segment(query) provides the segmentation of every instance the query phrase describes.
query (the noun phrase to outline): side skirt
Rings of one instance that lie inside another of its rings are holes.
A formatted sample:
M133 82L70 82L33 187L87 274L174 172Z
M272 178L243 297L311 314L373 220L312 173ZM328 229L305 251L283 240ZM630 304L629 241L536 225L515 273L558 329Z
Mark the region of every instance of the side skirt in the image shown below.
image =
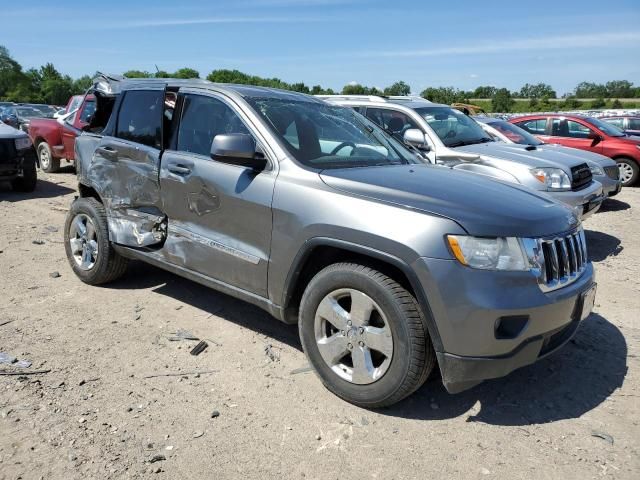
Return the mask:
M171 264L160 258L152 252L142 251L116 244L112 244L115 250L121 255L129 259L138 260L148 263L157 267L193 281L220 292L250 303L266 311L280 321L284 321L284 310L281 306L274 304L271 300L199 273L176 265Z

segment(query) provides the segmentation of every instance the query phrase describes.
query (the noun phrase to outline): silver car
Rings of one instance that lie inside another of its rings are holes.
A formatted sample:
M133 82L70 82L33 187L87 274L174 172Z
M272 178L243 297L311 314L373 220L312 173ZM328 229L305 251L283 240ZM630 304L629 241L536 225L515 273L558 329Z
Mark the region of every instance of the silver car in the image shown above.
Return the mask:
M446 105L433 103L419 97L408 96L404 97L348 96L319 96L329 102L354 108L397 138L415 147L426 161L455 169L468 171L523 185L538 191L547 193L554 198L571 206L583 219L598 211L604 198L602 186L593 180L591 171L584 161L577 159L568 159L560 163L529 152L526 146L510 145L495 141L471 118L461 112Z
M475 116L473 117L489 135L498 140L511 145L524 145L529 153L561 164L569 160L585 161L592 172L593 178L602 185L604 194L609 197L613 196L619 193L622 187L622 182L619 177L619 171L618 164L610 158L596 153L555 144L546 144L522 128L501 119L483 116Z
M489 378L501 377L552 353L568 342L593 306L596 286L580 219L570 207L513 183L499 182L477 175L424 164L399 142L354 110L329 104L308 95L245 85L221 85L204 81L165 79L128 80L101 76L94 87L97 109L89 128L75 139L79 196L70 207L65 225L65 248L70 267L81 280L92 285L114 281L126 272L128 259L141 260L256 305L284 322L298 324L301 344L311 364L326 387L345 400L364 407L388 406L415 392L438 367L447 391L458 392Z

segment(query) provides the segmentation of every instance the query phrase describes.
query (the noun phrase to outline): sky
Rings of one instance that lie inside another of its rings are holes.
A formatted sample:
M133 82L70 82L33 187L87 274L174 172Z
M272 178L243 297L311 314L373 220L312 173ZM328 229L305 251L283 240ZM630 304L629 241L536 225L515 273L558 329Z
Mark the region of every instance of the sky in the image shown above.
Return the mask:
M403 79L416 94L428 86L452 86L469 91L479 85L492 85L517 90L525 83L549 82L559 94L569 92L581 81L601 82L624 79L640 85L640 0L618 0L611 2L588 0L484 1L298 0L220 0L216 1L112 0L108 2L31 0L27 2L0 0L0 41L26 69L49 62L74 78L97 71L120 73L130 69L174 71L182 67L196 68L203 77L216 68L238 69L246 73L338 89L351 82L381 88Z

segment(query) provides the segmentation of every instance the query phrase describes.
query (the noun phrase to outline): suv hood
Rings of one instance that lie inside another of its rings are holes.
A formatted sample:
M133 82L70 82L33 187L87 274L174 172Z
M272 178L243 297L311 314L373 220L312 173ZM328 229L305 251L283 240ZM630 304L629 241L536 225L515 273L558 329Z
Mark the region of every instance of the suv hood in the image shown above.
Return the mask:
M516 144L508 144L501 142L490 142L488 143L457 147L451 150L458 152L463 152L515 162L526 165L531 168L538 167L550 167L552 168L565 167L566 172L570 174L570 168L585 163L584 159L573 157L554 154L552 151L543 150L539 147L535 150L528 150L529 146Z
M0 138L5 139L12 139L19 138L27 136L25 132L14 128L0 121Z
M502 236L539 237L567 231L577 226L579 222L573 210L548 196L515 184L488 179L480 175L436 166L420 165L392 166L325 170L320 173L320 177L328 186L341 191L375 200L448 218L458 223L470 234L478 236Z
M589 161L596 163L602 167L609 166L613 166L617 165L615 161L608 157L594 152L564 146L557 144L542 144L544 145L537 146L535 150L529 153L532 153L538 151L543 153L551 158L563 159L569 157L576 159L581 160L581 163Z

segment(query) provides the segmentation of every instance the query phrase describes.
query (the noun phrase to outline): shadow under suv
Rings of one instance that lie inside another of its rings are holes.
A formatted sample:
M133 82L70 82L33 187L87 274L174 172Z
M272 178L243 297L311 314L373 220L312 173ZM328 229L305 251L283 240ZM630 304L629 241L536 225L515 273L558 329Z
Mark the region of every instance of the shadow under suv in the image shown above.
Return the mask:
M125 272L128 259L139 259L257 305L284 322L298 323L302 347L325 386L344 400L366 407L380 407L399 401L421 386L434 368L439 367L446 388L454 393L538 360L565 344L591 310L596 291L581 224L571 208L516 185L488 180L481 176L424 165L405 147L355 111L326 103L307 95L249 86L166 79L131 80L102 76L95 82L96 112L87 130L75 140L80 197L72 203L65 225L65 248L71 268L84 283L99 284L115 280Z

